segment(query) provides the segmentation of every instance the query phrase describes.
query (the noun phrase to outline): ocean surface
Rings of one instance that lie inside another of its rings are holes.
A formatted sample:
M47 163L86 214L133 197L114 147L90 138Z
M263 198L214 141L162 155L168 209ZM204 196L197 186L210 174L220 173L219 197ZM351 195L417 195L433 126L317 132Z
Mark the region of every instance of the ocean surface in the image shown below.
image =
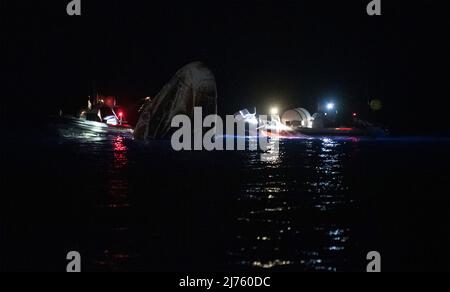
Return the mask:
M2 141L2 224L0 242L0 269L7 271L65 271L68 251L81 252L83 271L366 271L368 251L377 251L381 254L383 271L450 271L450 139L445 137L327 138L281 140L279 157L269 162L261 162L260 152L249 151L199 152L174 152L169 141L137 142L129 134L87 133L70 129L59 136L50 130L28 135L7 134Z

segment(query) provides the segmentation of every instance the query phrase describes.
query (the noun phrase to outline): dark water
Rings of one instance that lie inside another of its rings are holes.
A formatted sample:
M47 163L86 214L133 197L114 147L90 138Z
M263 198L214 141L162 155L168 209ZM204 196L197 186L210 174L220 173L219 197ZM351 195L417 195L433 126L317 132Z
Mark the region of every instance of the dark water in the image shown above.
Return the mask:
M281 141L279 159L261 163L259 152L173 152L168 141L140 143L125 135L95 136L75 135L67 138L51 136L30 139L9 137L2 153L6 186L2 192L1 270L65 270L67 251L76 250L82 254L83 269L91 271L248 271L260 270L287 271L365 271L367 253L373 250L381 252L383 271L420 271L449 270L450 198L450 140L446 138L327 139Z

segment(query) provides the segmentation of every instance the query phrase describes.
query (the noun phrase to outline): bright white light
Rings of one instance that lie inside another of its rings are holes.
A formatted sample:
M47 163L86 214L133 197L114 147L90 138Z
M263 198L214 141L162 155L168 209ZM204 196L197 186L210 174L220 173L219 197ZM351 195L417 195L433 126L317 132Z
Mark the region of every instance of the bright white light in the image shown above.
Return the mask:
M326 106L327 110L333 110L335 108L335 104L333 103L328 103Z
M253 117L249 118L248 117L245 121L249 123L254 125L258 125L258 121L254 115Z
M292 129L292 128L286 125L285 125L278 121L273 121L264 126L264 127L266 130L279 131L291 131Z
M253 114L251 113L246 109L244 110L239 111L239 114L236 114L235 117L236 121L238 121L238 122L243 120L247 123L258 125L258 121L256 117L256 112Z
M279 109L276 107L272 107L270 111L271 115L278 115L279 113Z

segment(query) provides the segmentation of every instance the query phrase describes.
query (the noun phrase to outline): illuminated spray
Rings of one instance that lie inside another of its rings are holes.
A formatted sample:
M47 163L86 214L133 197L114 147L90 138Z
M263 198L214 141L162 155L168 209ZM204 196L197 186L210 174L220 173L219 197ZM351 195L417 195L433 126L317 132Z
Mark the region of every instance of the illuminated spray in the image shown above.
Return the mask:
M172 148L176 151L200 151L204 150L209 151L246 151L244 150L257 151L259 150L264 152L261 156L261 161L271 161L276 160L279 156L279 138L276 138L279 134L281 128L275 127L265 127L269 121L268 116L263 115L259 116L259 121L245 120L240 120L231 115L227 115L224 123L223 119L217 115L208 115L203 120L202 107L194 107L194 122L186 115L178 115L173 118L171 124L171 128L179 128L172 134L171 141ZM271 115L270 120L279 121L279 116ZM275 138L269 138L267 133L272 134ZM204 129L208 130L204 134ZM248 126L248 131L245 130Z

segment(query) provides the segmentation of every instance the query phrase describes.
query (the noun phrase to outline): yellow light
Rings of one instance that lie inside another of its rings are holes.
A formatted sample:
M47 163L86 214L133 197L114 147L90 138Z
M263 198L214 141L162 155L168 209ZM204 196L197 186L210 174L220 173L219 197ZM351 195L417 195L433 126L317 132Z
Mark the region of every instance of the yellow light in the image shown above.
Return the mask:
M270 111L271 115L278 115L279 113L279 109L276 107L272 107Z

